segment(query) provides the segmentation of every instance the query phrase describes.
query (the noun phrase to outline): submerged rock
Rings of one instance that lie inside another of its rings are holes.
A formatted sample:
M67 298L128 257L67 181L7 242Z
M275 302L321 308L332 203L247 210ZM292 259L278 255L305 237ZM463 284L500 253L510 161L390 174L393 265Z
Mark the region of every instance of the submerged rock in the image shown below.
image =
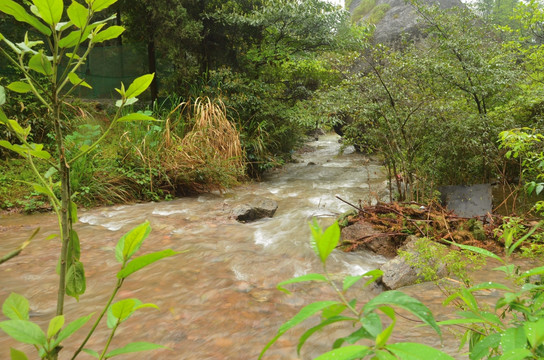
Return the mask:
M246 222L258 220L265 217L272 217L276 211L278 207L277 202L271 199L263 198L254 201L248 204L239 205L234 208L232 212L232 217L238 221L242 222Z

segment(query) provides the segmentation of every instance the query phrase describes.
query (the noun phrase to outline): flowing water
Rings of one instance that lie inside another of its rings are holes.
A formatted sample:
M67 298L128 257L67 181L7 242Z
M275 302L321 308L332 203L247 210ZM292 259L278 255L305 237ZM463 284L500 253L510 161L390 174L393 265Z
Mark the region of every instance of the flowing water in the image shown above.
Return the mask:
M143 309L131 317L119 330L110 350L132 341L152 341L172 349L129 355L118 359L167 359L232 360L256 359L263 346L275 335L280 325L311 301L334 299L333 293L321 284L292 286L295 293L288 295L276 290L276 284L291 277L320 271L320 265L309 245L310 233L308 223L314 216L323 225L330 224L337 216L351 207L336 199L335 195L352 202L370 202L387 197L385 174L381 166L364 156L348 151L338 156L340 147L336 136L329 135L309 144L297 155L298 161L270 174L263 182L244 185L224 194L208 194L165 202L118 206L80 211L77 228L82 244L82 258L87 274L87 290L78 303L73 298L67 298L66 311L68 321L92 312L99 312L106 302L115 283L119 264L115 261L114 248L117 241L126 231L146 220L150 220L153 230L140 251L144 253L168 248L187 252L160 261L140 271L127 280L117 298L137 298L143 301L156 303L161 310ZM14 291L30 299L32 319L46 329L48 320L55 314L57 276L55 270L59 248L58 240L44 240L56 231L55 217L49 213L29 216L18 215L0 218L0 254L5 254L25 240L37 227L41 228L39 235L21 255L0 266L0 302ZM317 335L305 345L299 357L296 352L297 339L302 333L302 328L285 334L268 352L264 359L309 359L330 348L331 339L348 333L349 329L334 326L331 333ZM336 250L331 256L329 271L338 276L348 274L357 275L379 266L386 259L366 253L343 253ZM273 218L242 225L229 217L232 208L256 197L266 197L276 200L280 206ZM399 324L394 333L394 340L424 341L432 345L441 346L437 336L424 327L415 328L413 323L406 321ZM442 312L438 292L431 286L425 285L411 290L411 294L425 299L433 311ZM97 331L86 347L101 350L109 333L105 325ZM0 333L0 359L9 359L9 347L16 344L4 334ZM362 302L377 294L378 290L374 288L350 292ZM84 331L65 344L64 357L71 353ZM18 345L18 349L24 349L35 357L32 348ZM454 346L446 346L446 350L455 355ZM92 358L83 353L80 358Z

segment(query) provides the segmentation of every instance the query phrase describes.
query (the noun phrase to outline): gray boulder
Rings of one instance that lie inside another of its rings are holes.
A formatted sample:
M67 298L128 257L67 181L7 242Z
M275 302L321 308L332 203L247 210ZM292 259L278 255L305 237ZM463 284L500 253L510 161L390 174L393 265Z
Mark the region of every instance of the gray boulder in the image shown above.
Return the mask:
M253 221L267 217L272 217L276 211L278 207L277 202L270 199L264 198L250 202L252 203L239 205L234 208L232 212L232 217L238 221L243 222L248 222Z
M417 269L407 263L403 257L397 256L384 264L380 268L384 273L381 282L387 290L392 290L415 284L424 280ZM407 243L400 249L417 255L417 253L415 245L418 238L413 235L407 238ZM440 264L436 275L440 278L446 276L447 272L446 268L444 264Z

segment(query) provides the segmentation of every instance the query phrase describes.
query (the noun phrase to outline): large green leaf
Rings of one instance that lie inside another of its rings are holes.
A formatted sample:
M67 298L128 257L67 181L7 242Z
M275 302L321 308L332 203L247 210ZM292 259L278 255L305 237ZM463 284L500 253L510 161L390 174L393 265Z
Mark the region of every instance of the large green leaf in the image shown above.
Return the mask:
M78 299L80 295L84 294L86 287L86 282L84 269L83 264L79 261L75 261L69 268L66 275L66 294L75 298Z
M517 328L509 328L502 334L501 339L501 347L504 353L510 352L518 349L522 349L526 348L527 343L527 339L524 328L521 326Z
M390 307L389 306L385 306L379 308L382 312L392 320L391 324L390 324L379 334L376 337L375 343L378 348L381 348L386 344L390 337L396 324L396 318L394 310Z
M2 0L0 3L0 11L5 13L14 17L17 21L24 22L32 26L43 34L48 36L52 33L50 29L36 18L26 12L24 8L20 5L11 0Z
M132 255L140 248L143 242L147 237L151 231L150 223L147 221L139 225L135 228L131 230L121 238L118 242L116 246L116 258L120 263L124 263L129 260Z
M359 359L363 358L371 352L371 350L368 346L358 345L350 345L348 346L332 350L317 357L313 360L350 360Z
M46 343L46 337L44 333L39 326L32 322L27 320L7 320L9 321L0 322L0 328L7 334L16 340L23 343L41 346L44 346Z
M26 93L31 91L32 89L30 85L28 83L19 81L15 81L6 86L8 87L7 88L15 92L20 93Z
M10 359L13 360L28 360L28 358L25 353L16 349L12 348L10 348Z
M496 349L500 344L502 334L498 333L492 333L486 337L485 337L478 342L473 346L469 356L470 360L477 360L482 359L490 353L490 349Z
M145 91L149 86L153 80L154 76L154 72L153 74L147 74L142 76L135 79L128 88L125 93L125 97L128 99L137 97L139 95Z
M80 4L76 1L72 1L71 5L67 8L67 13L70 20L76 27L81 28L86 27L89 13L89 10Z
M422 344L405 342L407 343L398 343L386 345L385 348L402 360L431 360L429 359L438 360L454 360L453 357L439 350L429 346Z
M28 64L29 68L41 74L49 76L53 74L53 71L51 63L44 54L40 52L32 56Z
M121 348L112 351L106 354L106 358L110 358L118 355L136 352L146 351L159 349L168 348L167 347L157 344L146 342L133 342Z
M80 43L81 42L85 41L87 37L90 33L90 29L86 28L84 32L80 30L76 30L71 32L67 35L59 40L58 44L60 48L70 48L74 47Z
M368 302L364 307L364 313L367 314L375 309L384 305L397 306L409 311L430 326L439 334L442 334L430 310L418 300L403 293L402 292L393 290L394 291L387 291L380 294Z
M284 288L283 286L290 284L304 282L312 281L323 282L328 282L327 278L323 275L322 274L312 273L313 274L308 274L293 278L287 280L279 283L277 286L278 290L282 291L286 293L290 294L290 291Z
M525 278L537 275L540 275L544 274L544 266L540 267L534 268L533 269L526 271L520 275L521 278Z
M518 348L516 349L507 351L503 351L503 353L499 358L498 356L497 360L520 360L531 359L533 358L533 354L530 350L523 348Z
M138 121L160 121L150 116L139 113L132 113L128 115L126 115L118 119L117 121L121 122Z
M122 26L111 26L107 28L106 29L99 32L92 37L92 43L100 43L108 40L115 39L121 35L125 30Z
M63 0L31 0L37 8L42 19L48 24L52 26L60 22L63 13L64 7Z
M525 322L524 325L525 334L530 344L533 348L536 348L543 344L544 340L544 317L535 322Z
M11 293L8 297L4 302L2 306L2 311L4 315L8 318L12 320L29 320L29 303L27 299L23 296L19 294L15 293Z
M169 257L180 253L176 252L170 249L166 249L161 251L141 256L129 262L126 267L117 273L117 277L120 279L125 278L137 271L163 258Z
M86 316L81 317L74 321L70 323L63 329L59 333L53 344L52 343L51 348L55 348L57 346L63 341L69 337L73 334L83 326L90 320L94 313Z
M268 343L265 346L261 352L258 359L261 359L269 347L275 343L285 332L312 316L318 312L330 306L339 303L334 301L323 301L310 304L301 309L295 316L288 321L283 324L279 329L275 337Z
M79 85L84 86L88 88L92 89L92 86L91 86L86 82L80 78L79 77L77 74L72 72L68 74L68 78L70 82L74 85Z

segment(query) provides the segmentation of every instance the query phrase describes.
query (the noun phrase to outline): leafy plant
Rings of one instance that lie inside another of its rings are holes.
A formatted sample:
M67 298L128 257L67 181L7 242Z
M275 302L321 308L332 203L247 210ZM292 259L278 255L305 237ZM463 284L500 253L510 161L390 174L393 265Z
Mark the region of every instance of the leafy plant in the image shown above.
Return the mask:
M118 109L108 128L98 138L87 141L76 141L78 137L74 134L65 137L66 121L62 115L68 96L80 86L91 87L75 73L85 62L93 47L105 41L117 38L125 29L120 26L106 26L112 17L92 23L93 16L114 4L117 0L85 0L85 6L74 0L66 9L62 0L33 0L30 13L22 6L11 0L1 0L0 11L29 26L40 35L38 40L30 40L27 32L21 42L14 43L0 33L0 40L5 46L0 47L0 53L23 73L23 78L8 84L6 88L12 92L33 95L47 110L47 120L54 128L55 151L50 151L44 144L32 142L31 126L23 127L17 120L9 119L0 108L0 123L16 137L16 143L0 139L0 146L16 153L25 159L33 170L35 180L29 183L34 191L47 197L58 218L61 247L57 270L59 277L56 317L51 320L47 334L29 320L27 301L14 294L4 302L4 313L10 320L1 323L0 328L19 341L35 345L41 358L57 359L62 342L92 317L81 318L63 328L64 320L64 300L66 295L77 298L85 292L86 286L84 267L80 259L81 255L79 237L73 226L77 219L77 208L73 200L70 172L74 164L83 159L95 149L118 122L155 120L150 116L139 113L123 114L123 108L138 101L137 97L147 89L153 79L153 73L136 78L127 89L123 83L117 91L122 97L115 103ZM140 257L129 261L150 231L149 223L144 223L121 238L116 249L116 257L123 264L117 275L119 280L111 298L86 339L73 356L78 355L109 307L115 295L127 276L163 257L174 255L174 251L166 250ZM112 332L107 345L100 355L100 359L111 357L125 352L151 348L146 345L130 345L125 349L107 353L108 346L118 326L137 309L143 306L139 301L125 301L112 305L109 318ZM40 173L37 162L46 162L50 168L44 173ZM0 106L6 103L5 88L0 86ZM16 350L12 350L12 359L27 358Z
M367 287L384 274L379 270L373 270L359 276L346 276L340 285L333 281L327 270L327 259L338 243L340 235L340 229L336 222L324 231L319 226L315 221L311 224L312 238L312 248L320 260L323 268L323 274L308 274L287 280L278 284L278 289L290 293L283 286L298 283L312 281L325 283L332 287L337 295L339 301L320 301L309 304L299 311L293 318L282 325L277 334L264 348L259 356L260 360L267 350L286 332L310 317L321 313L321 322L308 330L300 337L297 349L299 353L302 347L311 336L329 325L341 322L357 329L349 335L335 340L331 350L315 358L320 360L329 359L360 359L368 357L382 359L412 359L411 354L417 354L418 358L424 359L454 359L441 351L422 344L408 342L389 344L389 339L394 329L397 318L394 307L406 310L418 317L422 322L430 326L441 336L441 332L430 310L418 300L398 291L388 291L382 293L363 305L359 307L356 299L347 300L346 292L360 281L366 280L362 288ZM374 345L356 345L356 342L364 339L372 341ZM387 318L388 324L383 322L383 318Z

